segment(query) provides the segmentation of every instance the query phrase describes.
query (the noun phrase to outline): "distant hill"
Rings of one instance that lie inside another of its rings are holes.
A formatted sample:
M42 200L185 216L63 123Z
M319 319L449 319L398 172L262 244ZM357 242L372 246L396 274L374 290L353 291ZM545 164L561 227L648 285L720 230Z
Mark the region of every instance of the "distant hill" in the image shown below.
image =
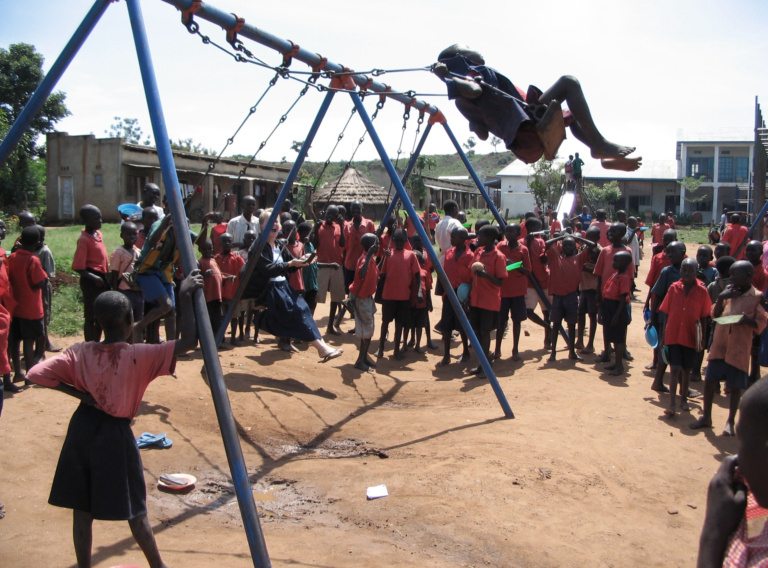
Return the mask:
M479 154L469 155L469 160L482 181L486 181L494 178L496 173L516 159L511 152L498 152L500 153ZM443 176L469 176L467 169L458 154L450 154L446 155L430 155L436 164L433 168L423 170L423 175L436 178ZM371 178L381 183L382 175L386 178L386 173L380 160L352 161L352 166ZM316 178L323 170L324 162L312 162L306 161L302 167L302 178ZM345 163L344 161L330 163L322 175L321 183L333 179L342 173ZM402 157L397 165L398 172L403 172L408 162L408 157Z

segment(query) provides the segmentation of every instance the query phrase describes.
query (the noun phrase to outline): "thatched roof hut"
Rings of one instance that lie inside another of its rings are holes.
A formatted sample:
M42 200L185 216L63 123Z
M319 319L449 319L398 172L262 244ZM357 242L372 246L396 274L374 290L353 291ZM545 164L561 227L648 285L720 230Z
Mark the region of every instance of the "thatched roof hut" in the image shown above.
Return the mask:
M330 204L343 204L349 211L349 203L358 200L364 204L364 217L380 220L386 211L389 202L395 195L394 187L389 197L387 189L378 185L369 178L353 167L349 167L339 177L324 184L312 197L312 204L316 211L323 209L330 200Z

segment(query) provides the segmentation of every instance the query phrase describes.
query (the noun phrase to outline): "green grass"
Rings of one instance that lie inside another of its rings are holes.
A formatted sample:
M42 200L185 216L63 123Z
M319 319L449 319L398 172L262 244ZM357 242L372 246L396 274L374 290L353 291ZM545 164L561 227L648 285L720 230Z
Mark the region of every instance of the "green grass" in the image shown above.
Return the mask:
M52 300L52 313L49 333L58 336L72 336L82 334L83 330L83 308L82 295L79 286L71 286L67 287L61 286L58 291L54 293Z

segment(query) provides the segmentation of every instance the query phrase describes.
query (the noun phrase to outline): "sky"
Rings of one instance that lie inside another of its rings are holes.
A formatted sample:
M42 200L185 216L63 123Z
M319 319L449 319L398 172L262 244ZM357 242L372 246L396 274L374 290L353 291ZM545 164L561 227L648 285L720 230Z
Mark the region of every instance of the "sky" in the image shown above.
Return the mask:
M637 147L636 154L647 160L674 160L677 129L753 128L756 95L768 116L768 78L763 64L768 48L768 3L763 0L659 0L514 2L497 0L462 2L451 0L364 2L347 0L258 2L250 0L214 0L206 3L225 12L235 13L248 23L355 70L423 68L433 63L441 50L454 43L463 43L484 54L486 62L525 90L530 83L546 90L560 75L573 75L580 80L598 129L611 141ZM176 8L160 0L141 0L142 7L169 135L173 140L189 138L219 153L267 87L273 72L237 61L186 31ZM113 2L57 85L73 115L58 123L57 130L104 137L115 117L137 118L145 133L151 130L125 1ZM4 2L0 30L0 48L19 42L31 43L46 57L44 71L49 69L93 3L87 0ZM376 150L368 139L357 149L364 127L355 116L334 154L330 153L352 109L352 100L338 93L308 155L314 161L377 158ZM253 156L297 96L303 85L280 78L225 152ZM472 135L465 120L446 97L443 83L428 70L385 74L377 78L397 91L415 90L419 98L441 108L458 140L464 142ZM325 94L310 90L257 155L257 160L293 160L292 141L304 139ZM406 160L415 143L416 111L402 136L404 105L390 99L374 122L389 155ZM434 128L422 152L428 154L454 153L452 144L441 128ZM275 66L281 62L279 53L246 39L243 43L258 57ZM578 152L587 159L589 150L569 135L561 147L560 156ZM222 28L200 20L201 31L217 43L227 46ZM489 142L479 142L474 150L483 154L494 150ZM309 67L295 60L292 69L306 71ZM371 114L375 101L372 97L365 103Z

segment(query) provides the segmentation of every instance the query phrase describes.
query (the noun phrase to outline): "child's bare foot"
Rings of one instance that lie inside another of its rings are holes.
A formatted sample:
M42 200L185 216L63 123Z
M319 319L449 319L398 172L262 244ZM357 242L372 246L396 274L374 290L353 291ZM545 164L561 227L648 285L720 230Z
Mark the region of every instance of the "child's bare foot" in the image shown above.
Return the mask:
M402 360L406 357L405 356L402 351L395 351L394 356L397 360Z
M572 360L579 361L583 361L583 358L578 355L575 351L572 351L569 355L569 359Z
M611 355L610 351L605 352L605 351L599 355L595 361L597 363L605 363L610 361L610 357Z
M582 354L593 354L594 352L595 351L593 346L588 346L578 351Z
M412 348L415 346L415 341L416 340L412 339L407 343L407 347Z
M612 376L619 376L624 374L625 370L623 366L619 366L621 367L617 367L609 372L608 374Z
M582 341L577 341L575 345L574 346L575 349L579 349L579 350L584 348L584 345Z
M370 369L368 365L360 361L357 361L354 366L355 368L365 372L369 371Z
M24 373L15 373L13 379L13 383L16 383L26 381L26 377Z
M605 369L611 371L611 370L615 370L617 368L616 364L611 365L607 366L606 365Z
M674 406L670 406L670 407L664 410L664 414L668 416L675 416L676 412L676 410Z
M657 392L662 393L668 393L670 389L663 384L664 383L658 384L654 382L651 387L651 389Z
M426 344L426 347L433 350L438 349L439 346L437 344L432 341L431 341Z
M555 362L556 360L556 355L555 353L551 353L547 360L550 362Z
M416 353L422 354L426 353L427 349L426 345L425 347L417 347L414 349Z
M686 401L685 399L681 401L681 405L680 406L682 411L689 412L690 410L690 406L687 400Z
M591 156L595 159L613 159L625 157L635 151L635 147L624 146L607 141L608 140L604 140L591 148Z
M472 368L469 370L469 374L476 375L484 374L483 373L483 371L482 366L478 365L477 367Z
M657 366L652 364L650 364L643 367L647 370L656 370Z
M710 419L703 416L698 419L689 425L689 428L695 429L712 428L712 423Z
M326 331L326 333L332 335L339 336L342 334L340 330L334 327L329 326Z
M367 355L365 358L365 362L368 366L372 368L376 368L376 363L371 360Z
M468 352L464 352L460 358L459 361L460 363L464 363L470 360L470 355Z
M450 358L446 357L447 358L444 358L437 363L436 366L438 368L449 365L450 363Z
M734 424L731 422L727 422L722 434L722 435L726 437L730 437L735 436L735 431Z
M384 351L383 347L381 347L377 350L376 357L378 358L382 358L384 355Z
M633 172L637 170L642 164L642 157L629 158L625 157L618 158L606 158L601 160L601 164L604 169L608 169Z

